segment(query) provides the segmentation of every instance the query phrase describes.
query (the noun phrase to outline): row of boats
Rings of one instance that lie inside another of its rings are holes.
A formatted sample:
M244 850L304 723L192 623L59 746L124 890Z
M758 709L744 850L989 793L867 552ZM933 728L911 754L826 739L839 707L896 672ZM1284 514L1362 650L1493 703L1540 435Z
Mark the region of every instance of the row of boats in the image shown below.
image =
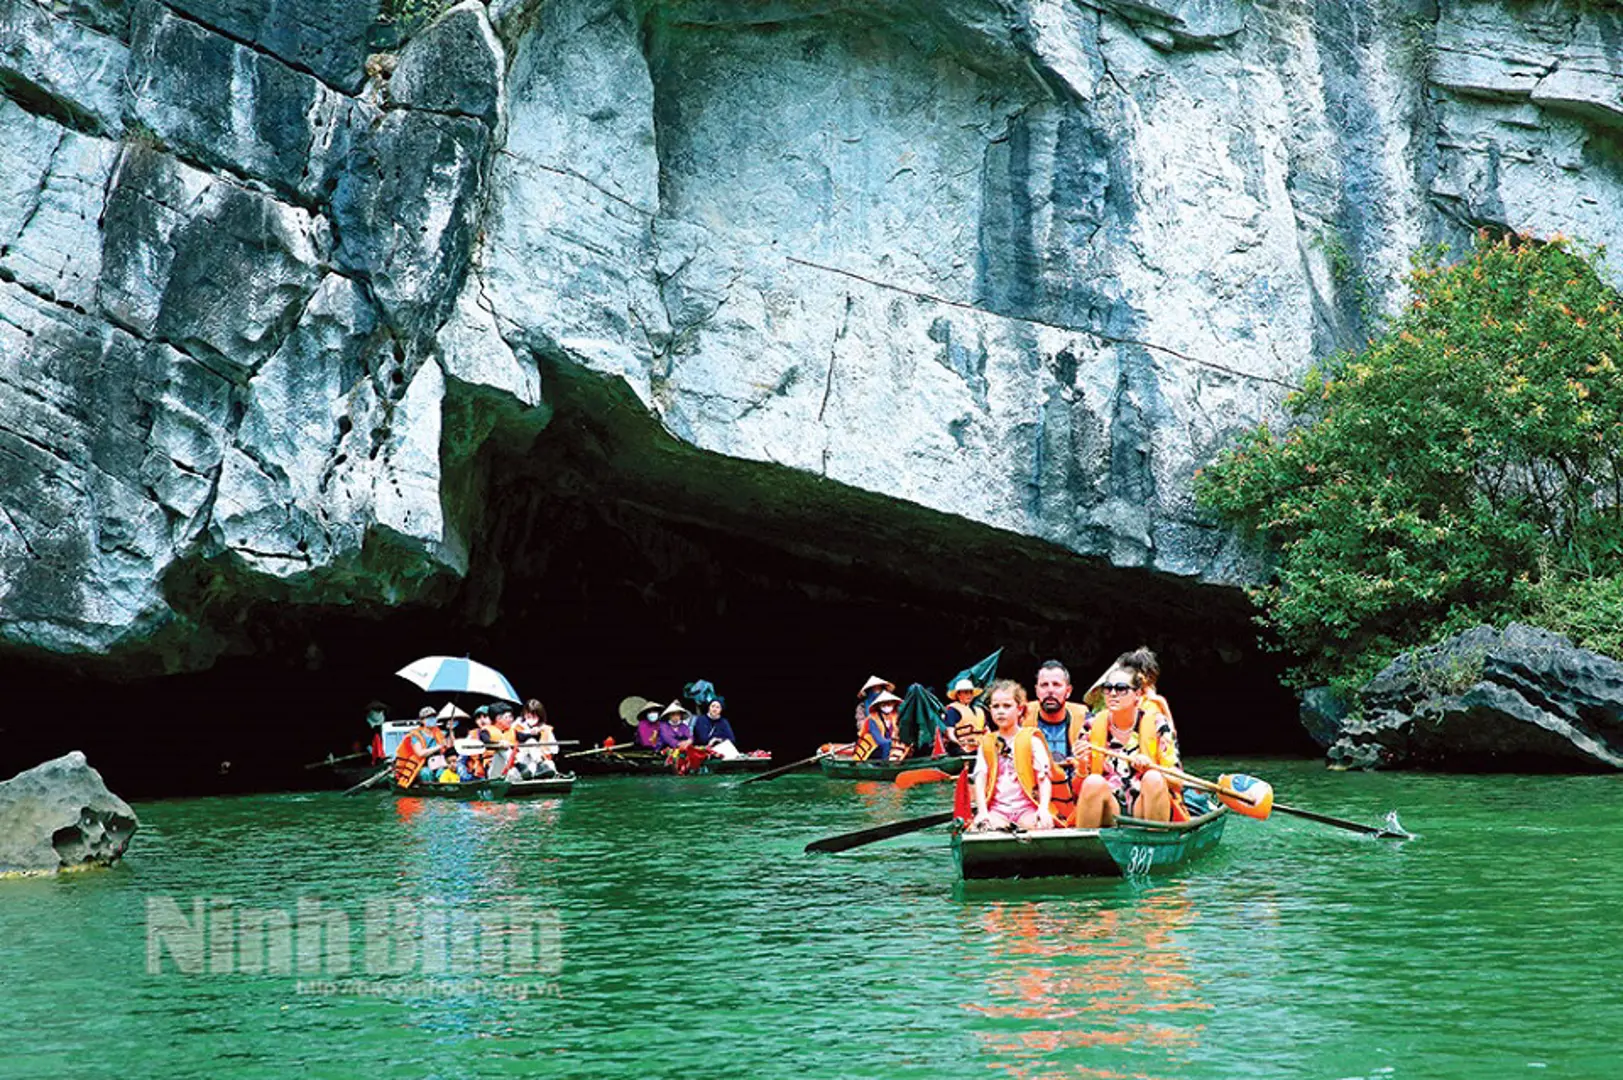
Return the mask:
M682 752L652 750L607 740L600 746L559 754L564 742L549 745L558 767L541 776L502 764L489 778L382 785L397 797L485 801L554 798L571 793L579 775L746 774L745 783L813 764L829 779L906 784L909 779L959 780L955 810L850 834L861 839L839 846L808 845L808 850L837 850L939 824L954 823L950 844L960 874L965 880L1070 877L1131 877L1170 871L1214 849L1220 840L1230 808L1217 803L1186 821L1164 823L1121 818L1111 827L980 831L963 829L967 756L940 753L897 760L852 757L851 747L826 746L814 757L775 770L770 753L713 755L701 749ZM428 657L397 673L428 690L468 691L517 700L505 678L467 659ZM373 745L371 766L390 760L416 724L382 721ZM388 773L387 768L349 790L366 788ZM494 690L473 683L486 678Z

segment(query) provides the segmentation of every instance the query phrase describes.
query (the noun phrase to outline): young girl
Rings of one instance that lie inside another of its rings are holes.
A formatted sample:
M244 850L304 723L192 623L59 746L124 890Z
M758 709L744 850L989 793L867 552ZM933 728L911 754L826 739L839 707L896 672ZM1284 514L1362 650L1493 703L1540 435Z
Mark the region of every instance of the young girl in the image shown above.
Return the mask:
M989 710L994 729L980 738L973 775L975 817L970 828L977 830L1007 829L1014 826L1024 829L1045 829L1053 826L1050 805L1053 784L1050 778L1051 760L1045 741L1036 735L1035 729L1021 726L1027 699L1023 686L1012 680L998 680L989 691Z

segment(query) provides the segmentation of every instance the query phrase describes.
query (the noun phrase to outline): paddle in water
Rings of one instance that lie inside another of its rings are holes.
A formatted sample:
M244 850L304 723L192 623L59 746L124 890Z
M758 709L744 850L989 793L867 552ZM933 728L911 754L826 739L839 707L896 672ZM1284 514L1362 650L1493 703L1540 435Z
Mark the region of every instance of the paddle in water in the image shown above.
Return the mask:
M806 758L752 776L740 782L738 786L742 786L775 778L797 769L817 762L826 757L832 756L843 750L850 750L853 744L846 744L842 746L833 747Z
M805 849L806 853L829 853L842 851L947 823L954 819L955 813L950 810L829 837L809 843Z
M1414 835L1401 828L1395 811L1390 812L1381 826L1363 824L1285 805L1274 801L1271 786L1257 778L1242 774L1222 774L1216 783L1196 777L1172 767L1152 764L1150 766L1188 786L1214 794L1229 808L1246 816L1265 821L1273 810L1381 839L1412 839ZM1133 755L1101 747L1090 747L1104 755L1124 760L1133 760Z

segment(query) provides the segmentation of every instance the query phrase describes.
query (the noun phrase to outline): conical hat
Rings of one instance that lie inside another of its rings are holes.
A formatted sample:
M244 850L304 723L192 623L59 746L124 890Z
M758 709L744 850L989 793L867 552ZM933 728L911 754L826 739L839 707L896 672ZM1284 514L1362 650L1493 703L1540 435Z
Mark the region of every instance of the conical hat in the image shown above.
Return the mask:
M451 702L447 702L437 715L439 719L462 718L467 718L468 714Z
M900 703L904 700L888 690L876 696L869 706L869 711L875 710L884 703L895 702Z
M894 691L895 687L893 683L878 676L870 676L859 692L859 696L865 695L870 691L877 688L883 689L889 691Z
M628 725L635 726L641 713L645 710L650 703L644 697L632 695L625 698L620 702L617 711L622 720Z
M687 715L693 715L678 701L673 701L660 713L661 717L670 716L674 714Z

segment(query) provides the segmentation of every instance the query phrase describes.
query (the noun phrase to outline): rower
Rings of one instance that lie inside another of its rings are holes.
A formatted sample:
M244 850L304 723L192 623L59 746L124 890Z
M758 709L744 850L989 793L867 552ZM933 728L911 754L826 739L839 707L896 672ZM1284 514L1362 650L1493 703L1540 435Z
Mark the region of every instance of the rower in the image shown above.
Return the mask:
M975 815L970 828L976 831L1003 829L1046 829L1054 826L1051 803L1053 763L1046 743L1032 726L1023 726L1021 720L1027 704L1025 688L1013 680L998 680L989 692L990 714L996 730L986 734L979 742L973 774Z
M688 721L691 715L679 701L672 701L659 715L655 748L662 751L676 751L685 750L693 744L691 728Z
M409 732L397 747L394 762L395 783L400 787L409 787L417 781L425 766L432 766L431 777L441 768L432 760L440 757L448 743L434 709L426 706L419 711L418 725Z
M1050 777L1053 783L1053 811L1062 826L1070 825L1075 809L1075 756L1084 742L1088 714L1085 706L1068 701L1073 687L1068 669L1058 660L1050 659L1040 665L1036 675L1035 688L1036 700L1026 705L1023 726L1036 728L1047 744L1053 764Z
M636 745L643 749L652 750L657 749L659 718L664 706L654 702L647 702L637 716L637 724Z
M899 708L903 700L887 690L882 690L874 697L853 749L852 759L857 760L898 761L907 758L911 748L899 739Z
M989 727L985 710L975 704L975 700L983 692L967 677L958 681L949 692L949 702L943 713L942 724L948 731L950 740L957 748L956 753L966 756L974 754L978 748L979 740Z
M858 738L860 736L876 698L880 693L895 693L895 684L875 675L870 677L858 692L855 716Z
M1084 778L1078 792L1077 825L1084 828L1109 827L1120 814L1160 822L1187 819L1179 786L1151 765L1179 768L1178 742L1169 715L1145 701L1142 676L1134 669L1114 664L1099 683L1106 705L1091 717L1079 764ZM1091 752L1091 747L1106 748L1131 757L1127 760Z

